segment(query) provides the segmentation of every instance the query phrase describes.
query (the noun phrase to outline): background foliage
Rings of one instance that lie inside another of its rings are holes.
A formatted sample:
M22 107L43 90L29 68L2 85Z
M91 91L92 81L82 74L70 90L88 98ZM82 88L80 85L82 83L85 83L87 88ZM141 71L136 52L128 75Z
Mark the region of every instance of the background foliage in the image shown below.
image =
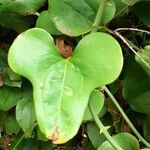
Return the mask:
M114 150L114 144L118 149L131 150L147 149L150 148L150 67L150 34L149 30L150 24L150 0L144 0L59 0L30 0L26 1L22 0L0 0L0 149L5 150L9 149L16 150L32 149L49 150L55 149L74 150ZM114 96L117 99L116 103Z

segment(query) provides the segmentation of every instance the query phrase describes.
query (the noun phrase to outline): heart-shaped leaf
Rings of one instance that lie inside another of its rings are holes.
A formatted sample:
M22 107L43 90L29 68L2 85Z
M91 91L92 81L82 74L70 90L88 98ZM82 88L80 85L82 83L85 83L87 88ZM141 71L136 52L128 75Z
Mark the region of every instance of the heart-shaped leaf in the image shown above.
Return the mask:
M46 1L47 0L1 0L0 3L0 12L6 12L17 13L23 15L30 15L32 14L42 6L43 6Z
M65 59L59 54L57 49L51 36L47 32L42 29L35 28L27 31L18 36L11 47L8 56L8 60L11 67L15 72L29 79L32 83L34 91L34 97L35 109L38 123L41 130L46 136L47 138L51 139L56 143L63 143L67 141L74 136L77 132L82 121L85 110L88 102L89 96L92 90L97 87L102 86L111 82L115 80L118 76L122 68L123 63L123 59L121 49L118 43L114 38L107 34L103 33L93 33L83 38L75 49L73 56L70 58Z
M101 4L101 0L100 1L96 0L74 0L76 1L68 0L49 0L49 12L52 19L55 24L57 29L63 33L67 35L73 36L77 36L88 32L91 30L99 5L100 2ZM103 16L102 17L101 25L104 25L112 19L115 14L115 4L114 0L110 0L106 5Z
M128 133L120 133L118 134L114 136L113 135L114 142L115 140L117 144L122 148L124 149L122 150L139 150L139 144L136 138L130 134ZM117 150L107 141L103 143L98 149L99 150Z

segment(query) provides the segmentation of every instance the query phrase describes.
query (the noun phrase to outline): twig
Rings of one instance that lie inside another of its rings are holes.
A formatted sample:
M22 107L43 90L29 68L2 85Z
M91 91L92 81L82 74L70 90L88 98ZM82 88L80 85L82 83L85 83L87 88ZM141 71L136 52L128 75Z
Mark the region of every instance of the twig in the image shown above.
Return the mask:
M115 30L113 31L107 28L106 29L108 32L113 34L120 38L128 47L136 56L140 58L143 63L150 69L150 67L148 63L134 50L135 46L132 42L132 45L131 42L127 40L118 32ZM130 42L130 44L128 43ZM134 45L134 46L133 47L133 45Z
M125 31L132 31L145 33L149 35L150 35L150 31L145 30L136 28L119 28L113 31L115 32L119 32L122 31L120 32Z

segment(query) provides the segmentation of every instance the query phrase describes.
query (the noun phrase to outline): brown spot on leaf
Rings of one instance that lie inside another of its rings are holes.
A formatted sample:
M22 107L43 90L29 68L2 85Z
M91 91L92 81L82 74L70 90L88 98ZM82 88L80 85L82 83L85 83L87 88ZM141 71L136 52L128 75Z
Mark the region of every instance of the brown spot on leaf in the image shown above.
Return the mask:
M56 144L59 137L58 127L56 127L53 134L52 139L54 144Z

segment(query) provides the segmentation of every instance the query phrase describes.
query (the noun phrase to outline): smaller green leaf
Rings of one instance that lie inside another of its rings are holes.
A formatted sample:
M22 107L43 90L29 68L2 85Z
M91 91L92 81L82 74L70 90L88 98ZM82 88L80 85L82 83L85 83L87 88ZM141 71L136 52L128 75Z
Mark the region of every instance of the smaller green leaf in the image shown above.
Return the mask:
M4 127L6 132L6 134L10 135L14 134L18 134L18 133L20 129L20 128L16 120L15 116L7 116L7 117L4 123Z
M1 87L0 90L0 110L6 111L10 109L16 105L18 101L22 98L21 91L19 88L12 88L5 86L3 87Z
M38 18L36 23L36 27L42 28L43 29L50 33L50 34L59 35L62 33L60 32L56 29L55 25L52 21L48 12L49 11L44 11L42 12L41 12L40 16Z
M26 135L30 135L32 134L32 130L34 126L34 123L36 119L35 114L34 104L33 101L25 98L21 100L17 103L16 110L16 118L18 123L23 130L26 134Z
M136 138L130 134L128 133L120 133L114 136L113 137L114 141L122 148L125 150L139 150L139 144ZM117 150L107 141L106 141L97 149L100 150Z
M90 96L89 101L91 101L92 108L94 109L96 114L98 115L102 109L104 104L104 94L98 91L93 91ZM87 121L93 118L91 115L88 105L87 108L86 108L83 120L86 121Z
M144 122L143 130L144 132L144 136L149 142L150 140L150 117L147 117Z

